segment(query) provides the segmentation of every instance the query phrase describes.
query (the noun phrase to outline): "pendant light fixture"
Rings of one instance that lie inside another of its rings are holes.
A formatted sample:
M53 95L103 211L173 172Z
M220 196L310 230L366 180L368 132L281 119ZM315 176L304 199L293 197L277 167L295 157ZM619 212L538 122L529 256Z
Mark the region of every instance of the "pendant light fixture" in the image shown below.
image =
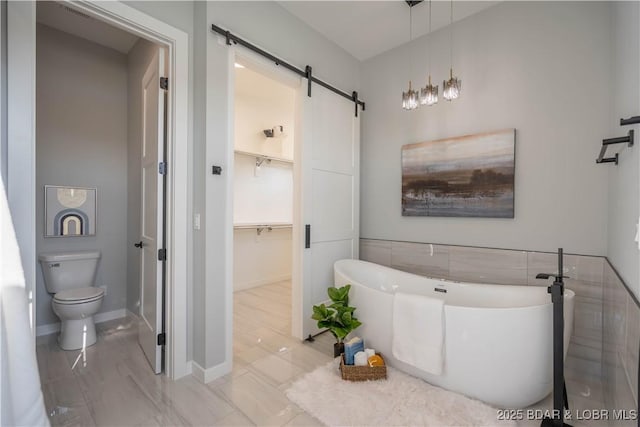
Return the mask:
M431 21L432 13L431 4L433 3L429 0L429 21L427 37L428 61L428 81L426 86L421 89L420 94L420 104L430 106L436 104L438 101L438 85L431 85L431 63L430 59L431 55L430 46Z
M412 83L409 79L409 86L407 91L402 93L402 108L408 110L413 110L419 107L418 92L412 89ZM409 25L410 43L412 40L412 7L418 2L407 2L409 6L410 10L409 18ZM410 54L409 68L409 72L411 72L412 58Z
M443 96L445 100L450 101L458 98L460 93L461 87L461 80L453 76L453 68L452 70L453 58L452 54L453 46L453 29L452 25L453 21L453 0L450 0L450 25L449 29L450 33L450 76L449 80L443 81Z

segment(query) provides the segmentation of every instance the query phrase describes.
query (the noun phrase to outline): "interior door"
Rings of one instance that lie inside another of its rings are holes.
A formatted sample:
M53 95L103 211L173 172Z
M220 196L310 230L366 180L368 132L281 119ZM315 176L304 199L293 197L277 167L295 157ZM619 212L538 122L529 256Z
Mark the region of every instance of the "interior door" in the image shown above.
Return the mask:
M333 265L335 261L347 258L358 258L359 242L359 163L360 127L359 118L355 116L354 103L318 85L312 85L312 97L307 97L305 85L301 101L302 107L302 160L301 164L302 178L302 220L304 248L302 252L302 331L305 338L320 332L311 316L312 306L328 300L327 288L334 285Z
M163 263L160 251L164 249L164 229L163 225L164 201L164 174L159 165L164 162L165 130L165 94L160 85L160 81L164 68L164 51L160 48L151 61L142 79L142 113L143 123L141 157L141 240L138 244L141 250L140 320L138 330L138 340L155 373L160 373L162 369L162 343L159 338L163 331Z

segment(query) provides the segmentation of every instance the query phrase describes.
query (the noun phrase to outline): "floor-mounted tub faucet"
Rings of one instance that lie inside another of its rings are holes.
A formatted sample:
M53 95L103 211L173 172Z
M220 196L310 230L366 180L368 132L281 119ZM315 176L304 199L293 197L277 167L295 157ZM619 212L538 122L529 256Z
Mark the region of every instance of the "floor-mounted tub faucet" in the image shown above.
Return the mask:
M556 274L548 273L540 273L536 275L536 279L548 279L553 277L554 281L552 285L548 287L548 291L551 295L553 307L553 397L554 409L552 413L553 417L545 417L540 425L543 427L555 427L570 426L564 422L564 408L568 409L568 400L566 386L564 378L564 286L563 279L568 277L563 275L563 248L558 248L558 269Z

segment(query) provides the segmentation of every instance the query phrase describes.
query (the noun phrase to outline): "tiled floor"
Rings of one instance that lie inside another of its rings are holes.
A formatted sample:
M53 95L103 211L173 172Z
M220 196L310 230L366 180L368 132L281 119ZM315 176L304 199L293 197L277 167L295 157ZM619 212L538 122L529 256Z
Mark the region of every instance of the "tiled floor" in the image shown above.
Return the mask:
M98 343L87 350L87 365L70 369L78 353L61 351L55 341L55 335L40 337L37 345L38 360L46 407L50 411L52 424L66 426L203 425L282 425L313 426L322 424L287 399L284 392L297 377L331 360L333 338L328 334L320 335L313 344L304 343L290 337L290 315L291 293L287 281L235 293L234 306L234 368L232 373L207 385L190 376L174 382L153 374L137 343L135 322L131 317L98 325ZM590 380L574 376L568 366L567 383L572 410L590 410L603 408L602 387L597 379ZM547 409L552 407L550 397L528 409ZM602 421L587 422L573 420L572 425L601 425ZM539 425L539 421L522 421L517 425L530 426Z
M56 334L38 338L37 355L46 407L53 425L76 426L191 425L201 426L208 425L321 425L317 420L309 416L285 397L284 391L297 376L331 360L333 339L329 336L321 336L311 345L290 337L290 283L282 282L236 293L234 307L234 368L232 373L205 386L191 376L173 382L160 375L154 375L137 343L135 320L130 318L98 324L98 343L87 349L87 365L82 367L82 361L72 370L78 351L62 351L55 342Z

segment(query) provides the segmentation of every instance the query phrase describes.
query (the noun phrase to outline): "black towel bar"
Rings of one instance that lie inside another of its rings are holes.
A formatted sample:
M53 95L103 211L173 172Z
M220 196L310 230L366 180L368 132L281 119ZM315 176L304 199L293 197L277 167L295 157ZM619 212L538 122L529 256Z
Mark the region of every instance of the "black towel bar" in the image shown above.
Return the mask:
M623 137L619 137L604 139L602 143L602 147L598 157L596 160L596 164L605 163L613 163L618 164L618 153L616 153L614 157L605 158L604 156L606 153L608 146L611 145L623 143L627 143L629 148L634 145L634 130L629 130L628 135Z
M640 123L640 116L634 116L627 119L620 119L620 125L622 126L636 124Z

